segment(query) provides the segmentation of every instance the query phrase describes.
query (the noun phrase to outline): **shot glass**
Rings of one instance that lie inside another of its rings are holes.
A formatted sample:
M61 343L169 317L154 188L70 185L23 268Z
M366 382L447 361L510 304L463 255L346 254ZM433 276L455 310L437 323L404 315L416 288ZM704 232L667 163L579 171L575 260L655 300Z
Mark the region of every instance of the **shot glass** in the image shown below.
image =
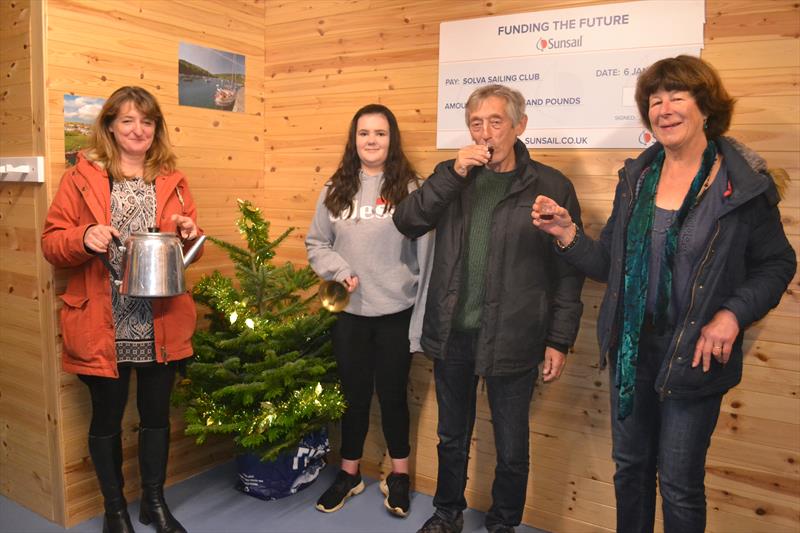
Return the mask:
M539 218L545 221L549 221L553 219L556 211L556 207L550 204L547 204L540 207L539 214Z

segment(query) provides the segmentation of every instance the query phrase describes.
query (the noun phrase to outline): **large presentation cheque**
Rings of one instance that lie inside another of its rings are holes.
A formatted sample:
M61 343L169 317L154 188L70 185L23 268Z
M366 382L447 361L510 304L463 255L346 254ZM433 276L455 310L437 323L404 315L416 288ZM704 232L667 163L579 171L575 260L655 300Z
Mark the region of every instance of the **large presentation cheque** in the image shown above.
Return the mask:
M634 99L636 79L642 70L657 60L682 54L699 56L703 46L704 4L702 0L653 0L537 12L442 23L440 29L437 148L457 148L472 143L466 127L464 105L471 91L482 85L498 83L519 89L527 100L528 127L521 137L528 147L569 148L638 148L652 143L652 136L640 123Z

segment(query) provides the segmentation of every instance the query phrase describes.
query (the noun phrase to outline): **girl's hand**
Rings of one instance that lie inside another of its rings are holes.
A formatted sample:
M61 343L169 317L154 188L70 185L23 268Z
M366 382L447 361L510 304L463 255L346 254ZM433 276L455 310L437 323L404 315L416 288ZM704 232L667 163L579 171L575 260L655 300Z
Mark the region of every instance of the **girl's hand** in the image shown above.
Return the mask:
M351 293L357 289L359 281L357 276L351 276L344 279L343 282L349 292Z

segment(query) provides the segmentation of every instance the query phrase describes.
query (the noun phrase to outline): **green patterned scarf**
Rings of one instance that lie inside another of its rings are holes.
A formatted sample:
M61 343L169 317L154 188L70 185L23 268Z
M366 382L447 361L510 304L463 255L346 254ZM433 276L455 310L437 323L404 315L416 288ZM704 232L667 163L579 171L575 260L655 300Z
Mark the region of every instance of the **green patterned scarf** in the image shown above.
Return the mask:
M645 317L651 244L651 234L655 208L655 197L665 156L663 148L645 172L629 223L626 242L622 334L617 355L616 374L616 384L619 396L618 418L622 419L631 414L635 387L636 367L641 328ZM667 232L664 252L660 269L657 300L656 323L662 323L666 318L672 284L672 266L681 227L690 210L696 203L698 195L711 170L717 155L716 144L710 140L702 156L701 165L673 222Z

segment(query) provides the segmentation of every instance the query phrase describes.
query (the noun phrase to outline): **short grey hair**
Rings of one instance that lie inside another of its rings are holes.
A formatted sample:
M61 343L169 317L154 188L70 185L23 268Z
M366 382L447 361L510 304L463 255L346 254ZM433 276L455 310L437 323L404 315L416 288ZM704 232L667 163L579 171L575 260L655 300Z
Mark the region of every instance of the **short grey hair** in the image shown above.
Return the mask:
M469 97L465 106L465 119L468 126L469 124L470 114L479 104L490 97L494 96L502 98L506 100L506 112L512 122L512 126L517 126L525 115L526 109L525 97L517 90L500 84L490 84L475 89Z

